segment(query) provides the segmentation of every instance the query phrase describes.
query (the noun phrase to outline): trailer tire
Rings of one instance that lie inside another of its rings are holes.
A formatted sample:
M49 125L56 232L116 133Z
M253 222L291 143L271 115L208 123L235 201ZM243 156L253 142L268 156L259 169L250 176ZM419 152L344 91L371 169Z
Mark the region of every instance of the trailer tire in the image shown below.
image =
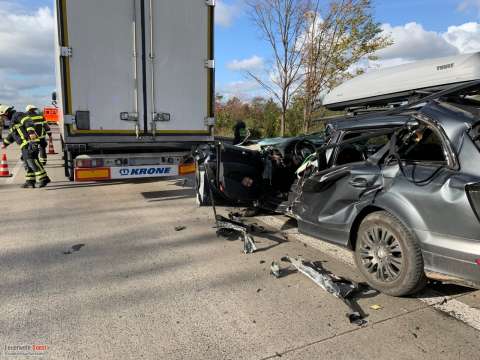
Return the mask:
M64 163L65 177L67 177L70 181L74 181L74 167L73 163L74 155L71 151L65 149L64 152Z

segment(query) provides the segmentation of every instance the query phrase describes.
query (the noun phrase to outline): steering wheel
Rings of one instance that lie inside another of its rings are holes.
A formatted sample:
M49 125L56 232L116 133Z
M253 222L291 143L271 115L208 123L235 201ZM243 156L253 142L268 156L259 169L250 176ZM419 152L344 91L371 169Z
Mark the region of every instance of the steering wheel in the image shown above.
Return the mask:
M294 147L294 154L297 159L301 162L305 160L307 157L316 152L316 147L311 141L304 139L297 142Z

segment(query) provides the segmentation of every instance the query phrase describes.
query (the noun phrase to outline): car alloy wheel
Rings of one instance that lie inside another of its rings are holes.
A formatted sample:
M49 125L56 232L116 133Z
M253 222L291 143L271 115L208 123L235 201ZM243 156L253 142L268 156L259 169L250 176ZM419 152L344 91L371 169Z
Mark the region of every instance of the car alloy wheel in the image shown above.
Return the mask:
M355 247L355 263L369 285L373 288L391 296L403 296L412 294L421 290L426 284L422 251L414 233L397 218L386 211L377 211L369 214L363 219L358 229Z
M371 228L364 232L360 239L360 256L364 267L366 271L374 275L377 280L383 282L390 282L396 280L400 275L403 268L403 255L401 246L394 234L384 227L377 226Z

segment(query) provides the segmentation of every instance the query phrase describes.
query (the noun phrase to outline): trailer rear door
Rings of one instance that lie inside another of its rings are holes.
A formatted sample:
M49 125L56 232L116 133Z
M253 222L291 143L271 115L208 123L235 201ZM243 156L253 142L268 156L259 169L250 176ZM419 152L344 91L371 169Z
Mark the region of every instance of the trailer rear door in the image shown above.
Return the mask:
M205 135L209 133L208 119L213 118L213 68L209 68L213 58L213 8L207 0L57 0L57 12L59 20L59 36L62 70L62 95L63 113L75 117L74 133L113 135L134 135L137 127L141 135Z
M173 132L178 131L192 131L205 129L205 119L208 118L211 90L208 83L209 70L207 61L210 57L209 50L209 27L208 7L205 0L180 0L170 1L148 0L148 30L147 38L149 54L152 54L147 69L149 121L147 125L150 130ZM168 121L161 121L163 113L167 116L162 120L171 119ZM159 121L155 121L155 112Z

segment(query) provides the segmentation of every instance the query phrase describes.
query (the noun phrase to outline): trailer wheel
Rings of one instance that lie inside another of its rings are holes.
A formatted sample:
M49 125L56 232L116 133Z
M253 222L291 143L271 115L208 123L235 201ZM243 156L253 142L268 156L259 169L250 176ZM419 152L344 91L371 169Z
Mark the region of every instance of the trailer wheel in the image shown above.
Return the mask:
M65 149L64 152L64 163L65 177L67 177L70 181L74 181L74 167L73 162L74 156L72 152Z

